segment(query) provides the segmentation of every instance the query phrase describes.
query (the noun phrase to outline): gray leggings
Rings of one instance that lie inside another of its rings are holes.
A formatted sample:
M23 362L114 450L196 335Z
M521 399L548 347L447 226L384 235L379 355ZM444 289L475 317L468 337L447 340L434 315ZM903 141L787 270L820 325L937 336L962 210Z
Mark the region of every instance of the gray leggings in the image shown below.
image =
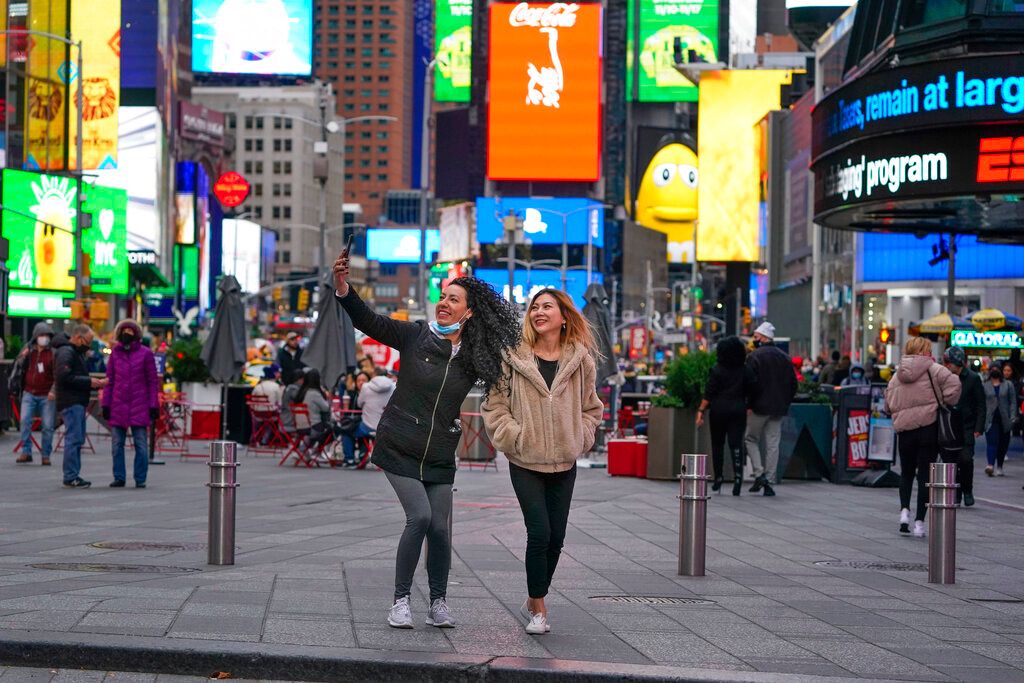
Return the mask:
M395 584L395 599L409 596L424 537L428 544L427 569L431 603L435 599L445 597L450 566L450 545L448 522L452 504L452 485L423 482L413 478L385 472L401 503L406 515L406 526L400 540L397 553Z

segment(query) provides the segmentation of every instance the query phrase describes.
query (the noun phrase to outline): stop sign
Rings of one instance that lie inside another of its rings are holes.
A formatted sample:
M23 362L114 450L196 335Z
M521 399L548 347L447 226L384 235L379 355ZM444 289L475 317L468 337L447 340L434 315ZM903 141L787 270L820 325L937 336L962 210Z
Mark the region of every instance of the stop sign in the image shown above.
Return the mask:
M233 208L238 206L244 202L250 191L250 185L242 175L234 171L228 171L221 175L214 185L213 190L215 195L224 208Z

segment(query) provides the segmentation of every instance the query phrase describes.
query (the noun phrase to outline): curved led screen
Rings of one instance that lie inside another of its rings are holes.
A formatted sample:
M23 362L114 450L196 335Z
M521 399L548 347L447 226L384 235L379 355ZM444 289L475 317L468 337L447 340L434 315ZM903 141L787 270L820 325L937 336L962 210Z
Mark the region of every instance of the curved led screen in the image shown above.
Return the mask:
M312 71L312 0L192 0L192 69L198 73L277 75L310 75Z

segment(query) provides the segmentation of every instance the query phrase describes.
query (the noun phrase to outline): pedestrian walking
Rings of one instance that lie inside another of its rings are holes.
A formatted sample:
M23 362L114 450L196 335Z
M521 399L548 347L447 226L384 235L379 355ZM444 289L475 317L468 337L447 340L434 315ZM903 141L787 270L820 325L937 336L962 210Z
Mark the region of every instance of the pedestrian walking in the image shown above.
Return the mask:
M832 375L832 384L835 386L841 386L843 381L849 376L852 363L851 358L844 354L840 359L838 364Z
M909 533L911 520L910 501L915 477L918 483L917 505L914 520L913 535L920 538L925 535L924 521L927 509L928 494L926 485L928 480L930 464L936 461L938 454L938 411L940 402L951 407L958 402L961 392L961 380L931 357L931 342L921 337L913 337L907 341L897 371L885 389L885 405L893 420L900 459L900 533Z
M776 482L782 420L786 415L797 389L797 380L789 356L774 344L775 328L773 324L766 321L755 330L753 342L756 349L747 357L746 363L755 376L746 427L744 443L753 467L754 482L749 491L753 493L764 490L764 496L774 496L775 492L771 484Z
M53 330L49 324L43 322L35 325L31 339L19 354L13 366L9 387L13 397L21 394L20 405L21 453L16 459L16 463L33 463L33 449L32 431L35 418L40 417L42 434L41 455L41 466L51 465L52 444L56 418L56 408L54 386L54 352L52 346Z
M819 375L818 380L821 385L836 385L834 378L841 356L838 351L832 351L830 358L831 358L830 362L824 365Z
M300 335L295 332L289 332L286 336L285 343L279 350L276 358L277 364L282 369L282 377L285 384L291 384L295 376L305 365L302 361L302 355L303 351L300 347Z
M63 486L71 488L88 488L92 483L80 477L81 463L81 448L85 440L87 409L93 389L101 389L107 385L107 379L91 378L87 370L86 355L91 347L94 335L91 328L84 324L74 324L70 330L70 335L56 335L54 339L56 404L65 426L63 465Z
M450 627L456 625L446 601L450 556L449 519L456 466L455 452L462 435L460 409L471 388L479 382L487 393L502 380L502 355L520 342L519 312L483 281L468 276L452 279L443 290L435 309L436 320L429 323L400 321L374 313L348 284L349 254L345 249L333 265L336 295L357 329L400 352L403 362L396 390L379 423L371 462L383 469L406 513L406 524L397 552L394 602L388 613L388 624L397 628L413 628L410 600L412 581L425 537L428 545L427 568L430 590L428 625Z
M153 352L141 343L142 331L135 321L129 319L119 322L115 329L115 341L106 370L107 385L103 392L101 404L102 414L111 428L112 442L113 478L110 487L124 487L126 482L125 445L127 434L130 429L135 453L133 465L133 478L136 488L146 488L149 462L148 445L148 429L159 415L159 398L160 388Z
M719 491L723 483L724 451L727 438L734 471L732 495L737 496L741 494L744 460L743 443L747 420L747 405L757 380L753 370L746 365L746 348L739 336L731 336L723 339L716 345L716 363L710 371L703 398L697 412L696 423L699 428L703 425L705 414L709 415L714 473L712 491Z
M989 380L983 384L986 400L986 425L985 429L986 439L987 464L984 472L989 476L1004 476L1003 468L1006 455L1010 443L1011 431L1019 413L1013 382L1005 381L1002 369L996 365L989 369Z
M865 368L858 363L854 363L850 365L849 374L840 384L841 387L845 387L870 386L870 380L866 372Z
M342 445L344 456L342 467L355 467L357 463L355 457L355 444L358 440L375 434L381 417L395 390L395 380L389 377L386 370L378 367L376 371L377 376L363 384L358 395L357 405L361 407L361 413L348 429L341 428Z
M527 534L525 561L528 596L521 609L528 634L543 634L551 631L545 599L563 546L576 476L576 460L592 448L604 408L596 390L596 362L597 346L591 326L566 293L548 288L534 295L528 306L522 343L508 355L505 365L509 385L492 387L482 408L484 424L493 444L507 456L512 484L524 517Z
M961 393L954 412L958 425L962 432L963 446L957 461L957 481L960 485L956 493L956 502L969 507L974 505L973 487L974 471L974 455L976 439L984 433L986 420L986 399L980 376L967 366L966 352L960 347L953 346L946 349L943 356L943 364L951 372L959 377L961 384Z
M1020 408L1022 400L1022 392L1024 392L1024 383L1016 367L1009 358L1003 362L1001 367L1004 380L1012 385L1015 403L1018 408L1018 414L1011 428L1011 434L1010 441L1011 445L1014 436L1021 436L1021 430L1022 422L1020 414Z

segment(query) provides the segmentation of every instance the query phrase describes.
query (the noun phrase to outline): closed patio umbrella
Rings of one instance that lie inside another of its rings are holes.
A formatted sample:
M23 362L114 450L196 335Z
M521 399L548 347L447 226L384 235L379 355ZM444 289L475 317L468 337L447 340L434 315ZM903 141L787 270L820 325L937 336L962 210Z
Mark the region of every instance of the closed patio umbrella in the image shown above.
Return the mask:
M226 402L227 384L238 376L246 360L246 331L240 285L234 276L228 275L222 278L218 285L218 297L214 313L213 327L203 346L200 356L207 367L211 378L222 385L221 396L221 411L222 417L221 438L226 434L227 407Z
M350 318L337 301L334 295L333 285L328 280L322 287L322 293L318 307L318 318L309 343L303 354L303 361L307 366L315 368L320 372L321 380L333 393L336 389L342 376L356 365L356 352L354 328Z
M597 383L600 387L610 377L617 375L618 370L614 355L612 344L613 329L610 310L608 306L609 298L602 284L592 283L588 287L584 295L586 303L583 309L583 314L591 324L599 352L604 358L597 358Z

